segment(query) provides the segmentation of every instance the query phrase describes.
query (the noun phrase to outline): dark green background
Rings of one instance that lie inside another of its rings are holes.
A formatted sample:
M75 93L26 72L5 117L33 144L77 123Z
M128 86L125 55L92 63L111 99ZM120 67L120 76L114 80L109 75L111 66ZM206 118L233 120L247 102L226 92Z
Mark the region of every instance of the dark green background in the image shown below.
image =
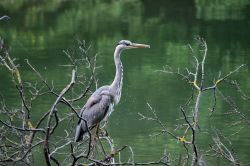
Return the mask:
M134 42L150 44L151 49L131 50L124 52L122 57L124 68L124 84L121 101L110 118L108 128L109 133L118 147L126 144L133 147L136 161L151 161L160 159L165 147L173 160L178 157L179 149L182 149L182 145L168 136L149 137L159 128L154 122L139 121L138 111L149 115L147 101L155 109L161 120L165 122L169 130L174 130L176 125L184 122L176 120L182 117L179 108L191 94L191 90L185 82L176 76L153 72L160 69L165 65L169 65L175 68L185 69L185 67L192 68L192 58L186 44L196 44L193 39L195 35L201 35L208 43L208 54L206 63L207 85L212 84L212 80L218 75L219 71L225 74L242 64L246 64L245 68L236 74L232 75L231 79L236 79L247 94L250 90L249 76L250 52L250 0L244 0L177 0L173 1L167 0L81 0L64 1L62 0L38 1L18 0L14 1L6 0L0 0L0 15L8 15L12 19L0 21L0 33L10 48L10 54L18 59L23 80L28 81L37 79L24 62L24 59L29 59L49 80L53 80L58 92L69 80L70 69L61 66L69 63L62 51L75 45L77 39L84 40L92 46L91 51L98 54L98 66L102 66L98 71L99 85L111 83L114 76L113 52L117 42L122 39L128 39ZM208 148L208 144L212 142L213 129L217 127L226 137L239 130L237 134L229 137L240 161L244 163L250 163L250 134L249 129L243 122L238 125L231 125L241 119L237 116L232 117L224 114L231 109L218 95L216 110L211 116L208 110L213 104L212 93L205 93L202 99L201 111L199 115L201 131L197 139L203 155ZM0 92L6 99L8 105L13 106L18 105L16 91L11 80L11 76L4 67L0 67ZM249 101L243 101L233 86L225 84L220 86L220 90L227 96L231 96L241 111L249 117ZM38 101L35 106L38 115L48 110L51 99ZM226 165L228 164L208 157L208 164ZM82 100L82 106L86 100Z

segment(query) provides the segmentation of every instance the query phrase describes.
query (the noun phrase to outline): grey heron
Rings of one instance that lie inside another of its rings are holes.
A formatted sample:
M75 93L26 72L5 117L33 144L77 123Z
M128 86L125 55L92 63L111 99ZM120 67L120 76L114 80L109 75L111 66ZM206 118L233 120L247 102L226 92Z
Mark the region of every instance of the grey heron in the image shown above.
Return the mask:
M105 122L110 115L113 109L113 104L117 105L119 103L121 96L122 85L123 77L123 69L121 59L121 53L123 50L135 48L150 48L150 46L149 45L134 43L130 42L132 41L125 40L121 40L117 45L115 49L114 56L114 60L116 68L116 73L113 81L110 85L106 85L99 88L92 94L80 112L80 117L76 128L75 135L75 141L77 142L82 140L84 135L90 130L96 127L101 121L105 119Z

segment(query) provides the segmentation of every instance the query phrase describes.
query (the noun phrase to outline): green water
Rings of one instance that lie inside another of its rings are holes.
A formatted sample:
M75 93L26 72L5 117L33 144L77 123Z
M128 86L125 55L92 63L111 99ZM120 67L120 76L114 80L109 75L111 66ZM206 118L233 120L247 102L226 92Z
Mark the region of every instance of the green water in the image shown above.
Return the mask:
M194 35L201 35L208 43L208 52L206 64L207 80L208 86L220 71L225 74L242 64L247 64L244 68L230 78L238 81L245 94L250 94L250 82L249 77L250 55L250 0L244 0L208 1L202 0L179 0L175 1L165 0L152 1L148 0L131 0L117 1L113 0L103 1L99 0L45 1L32 1L22 0L16 1L2 0L0 4L0 15L8 15L12 19L0 21L0 34L10 48L10 55L17 58L22 76L24 81L31 81L37 79L25 63L23 59L29 59L49 80L53 80L57 91L60 91L69 80L70 69L61 66L69 63L67 57L63 54L63 50L71 48L76 44L76 39L84 40L91 45L91 52L98 53L97 64L102 67L97 70L98 86L111 83L114 76L113 52L116 43L122 39L128 39L132 41L151 45L151 49L130 50L123 53L122 58L124 69L124 83L121 100L110 118L107 129L112 137L117 147L129 145L133 148L136 161L156 161L161 157L165 148L173 160L178 159L178 153L183 149L182 145L168 135L153 137L148 136L156 132L160 129L154 122L139 120L138 112L150 115L147 104L149 102L170 131L175 131L176 125L184 123L176 119L182 118L179 108L188 98L191 94L191 89L183 80L176 76L155 72L166 65L182 69L192 66L192 58L186 44L195 45ZM250 134L248 126L237 115L233 117L224 114L231 110L227 103L222 100L219 93L215 112L211 115L208 109L213 106L212 93L206 93L202 99L201 111L199 115L200 123L200 133L197 138L201 154L205 154L209 148L208 144L212 142L213 129L217 127L226 137L239 130L237 134L230 137L235 152L240 161L245 164L250 163ZM11 80L11 76L4 67L0 67L0 92L5 98L8 105L13 106L20 104L17 100L17 93ZM226 83L219 87L225 96L231 96L242 112L250 119L249 108L249 101L243 100L235 88ZM48 110L52 100L47 98L36 103L37 115ZM208 157L208 165L226 165L229 163ZM237 121L242 121L239 125L230 125ZM78 105L83 106L85 99Z

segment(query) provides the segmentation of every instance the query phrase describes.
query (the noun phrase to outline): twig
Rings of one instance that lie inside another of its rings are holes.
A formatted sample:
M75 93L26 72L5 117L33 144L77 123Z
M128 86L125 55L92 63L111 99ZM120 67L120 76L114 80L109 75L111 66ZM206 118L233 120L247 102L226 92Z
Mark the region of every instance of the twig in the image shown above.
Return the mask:
M186 122L189 126L190 130L191 128L192 134L192 144L193 152L195 157L193 157L192 164L192 165L196 165L198 161L198 152L195 141L196 141L196 135L195 131L196 132L195 130L188 120L185 113L184 109L181 107L180 108L180 109L183 115Z
M72 71L71 80L71 82L62 90L57 99L56 99L49 112L49 115L47 123L46 131L44 141L44 153L47 165L49 166L51 165L50 160L51 158L49 150L49 138L51 133L50 133L51 128L51 124L52 116L55 112L55 109L57 105L65 93L74 85L76 76L76 72L74 68ZM55 129L54 127L53 131Z

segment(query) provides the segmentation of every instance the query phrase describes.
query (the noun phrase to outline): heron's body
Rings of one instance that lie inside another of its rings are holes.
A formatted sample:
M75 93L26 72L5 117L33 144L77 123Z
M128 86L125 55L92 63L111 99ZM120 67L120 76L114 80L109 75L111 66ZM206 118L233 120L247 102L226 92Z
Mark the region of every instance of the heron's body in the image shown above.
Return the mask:
M121 40L118 44L115 50L114 57L114 59L116 67L116 74L114 80L111 85L109 85L103 86L97 89L90 97L80 112L80 115L82 119L79 119L76 129L75 137L75 141L77 142L81 140L82 140L84 134L88 132L88 127L90 131L92 129L100 123L103 119L107 119L111 113L113 109L113 105L119 103L121 96L123 73L122 63L120 57L122 50L130 48L140 48L150 47L147 45L140 44L130 43L132 42L125 40Z
M87 101L85 105L82 109L80 113L80 116L84 119L85 119L90 130L95 127L98 123L106 117L107 118L111 113L113 109L113 96L112 96L109 94L101 94L110 88L107 86L103 86L96 90ZM83 120L79 119L76 130L75 141L77 142L81 140L84 134L88 132L87 126Z

